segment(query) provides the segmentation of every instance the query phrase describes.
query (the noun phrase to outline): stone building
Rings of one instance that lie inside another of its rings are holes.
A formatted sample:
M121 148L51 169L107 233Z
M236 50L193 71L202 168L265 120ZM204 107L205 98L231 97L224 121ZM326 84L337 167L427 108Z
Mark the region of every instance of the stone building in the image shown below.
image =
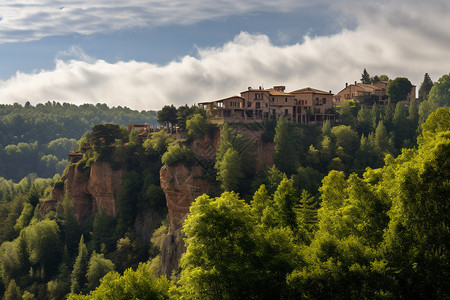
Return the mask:
M353 99L359 103L371 106L376 103L378 105L383 105L387 104L389 98L387 94L386 88L389 81L381 81L372 84L368 84L358 83L355 80L354 84L350 84L350 86L347 82L345 88L339 92L333 97L333 101L337 106L341 101ZM416 86L412 85L411 91L405 100L409 104L413 97L415 97L416 91Z
M272 119L275 120L282 116L291 122L300 123L321 123L326 120L335 121L335 115L332 100L334 95L330 92L326 92L311 88L310 87L289 92L285 92L285 86L275 86L267 90L261 87L257 89L249 88L241 93L241 96L235 96L208 102L202 102L198 104L206 110L213 123L230 122L254 122Z

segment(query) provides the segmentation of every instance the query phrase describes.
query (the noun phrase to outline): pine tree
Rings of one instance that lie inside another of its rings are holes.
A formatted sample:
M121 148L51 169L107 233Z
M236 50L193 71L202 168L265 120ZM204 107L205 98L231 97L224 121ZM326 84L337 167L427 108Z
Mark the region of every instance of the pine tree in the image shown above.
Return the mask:
M221 181L221 186L224 191L237 191L240 179L242 179L243 175L239 154L232 148L229 148L225 154L220 162L218 162L218 171L217 178L220 183Z
M364 69L362 75L361 82L364 84L369 84L371 83L371 79L369 74L365 68Z
M82 235L80 239L78 250L78 255L76 259L71 277L71 293L79 293L85 291L87 280L86 276L88 268L89 258L88 251L86 246L84 242L84 236Z
M280 226L284 227L288 227L295 232L298 227L297 220L297 216L296 212L295 207L298 201L295 190L293 186L293 180L285 178L281 182L276 191L274 195L275 209L276 218Z
M422 101L427 100L429 92L433 86L433 83L428 73L425 73L423 82L422 83L419 89L418 96L419 94L419 101Z
M322 135L325 136L331 136L331 125L329 120L327 120L323 123L322 130Z
M11 280L5 292L4 297L5 300L20 300L22 299L20 287L18 286L17 285L14 279L12 280Z
M389 146L389 136L384 125L383 121L380 121L376 129L375 134L375 141L378 151L383 152L388 152Z
M276 166L283 172L289 175L295 172L296 166L296 160L294 151L292 138L290 134L289 126L286 120L281 116L278 121L276 126L274 139L275 147L274 161Z
M317 203L313 197L305 190L303 190L300 199L300 203L298 207L298 212L300 221L304 228L310 232L315 228L317 221Z
M405 108L403 103L397 103L394 114L393 119L393 126L395 133L395 145L397 149L401 149L402 146L405 139L408 139L409 128L408 127L409 123L406 118L406 113Z

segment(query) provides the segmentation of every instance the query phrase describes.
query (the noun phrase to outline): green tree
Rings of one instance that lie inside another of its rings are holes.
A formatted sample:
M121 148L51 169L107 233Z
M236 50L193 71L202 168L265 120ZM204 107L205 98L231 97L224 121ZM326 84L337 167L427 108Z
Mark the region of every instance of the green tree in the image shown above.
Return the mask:
M169 106L170 105L165 105L158 113L157 120L159 124L163 125L168 129L170 128L172 131L178 120L177 115L177 110L173 105Z
M4 297L5 300L22 300L22 294L20 288L16 283L15 280L11 280L5 292Z
M14 228L17 232L19 232L28 225L30 221L33 216L34 211L34 207L30 204L25 202L24 207L20 216L17 220L15 225Z
M275 134L274 141L275 145L274 162L278 169L287 174L292 174L295 170L297 161L293 147L294 145L290 134L289 125L282 115L277 121L277 125L275 129Z
M419 109L419 123L423 124L429 115L439 107L445 107L450 106L450 95L449 91L450 87L450 74L446 74L441 77L434 85L431 89L428 96L428 100L421 103Z
M330 136L331 134L331 125L329 120L327 120L323 123L322 128L322 135L325 136Z
M239 183L243 176L243 173L241 169L241 165L240 158L237 152L233 148L229 148L223 157L221 161L218 162L218 169L217 178L220 183L221 181L221 186L224 191L236 191L238 187Z
M59 237L60 233L58 224L53 220L45 219L45 220L33 223L22 230L20 234L21 239L24 241L26 251L28 255L28 259L31 265L32 269L31 275L41 280L46 280L57 273L59 264L62 256L62 245Z
M160 156L161 156L166 152L169 145L169 144L173 142L173 138L171 138L164 130L160 130L162 131L152 133L149 139L145 140L143 144L143 148L149 153L154 153Z
M104 276L100 281L100 285L87 296L71 294L68 298L70 300L85 300L89 299L96 300L101 300L105 299L110 300L146 299L159 299L157 300L169 299L169 290L172 286L171 282L166 277L162 276L158 278L153 274L148 264L141 263L136 270L129 268L121 275L116 272L111 272Z
M317 222L317 203L313 197L305 190L303 190L300 199L298 207L298 213L299 219L301 226L305 229L311 234L316 228Z
M411 91L412 85L410 81L406 78L402 77L397 77L396 79L392 80L387 84L386 91L389 97L390 101L394 102L392 103L397 103L397 102L406 100L407 96Z
M104 258L104 254L98 254L94 251L91 256L89 262L86 276L88 281L87 284L88 290L93 290L100 284L100 279L108 273L114 270L114 265L112 261L108 259Z
M358 147L359 140L357 134L350 126L341 125L332 128L332 134L336 141L336 144L338 147L341 146L346 154L353 156Z
M186 121L186 128L189 136L193 137L194 138L199 138L199 139L204 137L205 133L207 133L209 128L211 124L208 121L205 116L203 116L200 114L194 114L193 116Z
M361 82L364 84L369 84L371 83L371 79L369 73L367 72L365 68L364 69L362 75L361 73L362 78L361 76Z
M372 115L371 110L363 106L362 106L358 112L356 129L361 136L363 134L367 136L373 129L372 126Z
M76 293L85 292L86 289L87 279L86 275L87 273L89 261L89 256L87 248L84 242L84 238L85 237L81 236L78 249L78 255L75 262L71 276L71 293Z
M377 75L373 76L371 79L371 83L376 83L380 81L380 77Z
M421 84L418 93L419 101L423 102L421 101L427 100L429 92L433 86L433 83L428 73L425 73L423 82Z
M377 148L377 150L381 152L382 153L390 153L389 137L387 133L386 128L384 125L383 121L380 121L376 129L375 134L375 144Z
M288 227L294 232L298 229L297 216L296 209L295 208L298 203L298 199L296 195L296 192L293 186L293 180L291 179L284 178L281 182L274 194L273 197L275 205L275 218L279 225L283 227Z
M389 77L387 75L383 74L379 76L381 82L382 81L389 81Z
M410 124L407 119L406 114L405 106L401 103L397 103L394 114L393 119L393 126L395 133L395 145L397 149L401 149L403 145L405 140L409 138L410 128L409 129Z
M191 205L190 212L184 223L183 230L187 237L185 241L187 249L180 262L182 267L180 282L183 294L188 298L217 299L233 299L250 297L256 287L257 277L251 265L255 244L252 238L255 223L250 216L250 207L242 200L238 199L236 194L228 192L217 198L211 198L206 195L198 197Z

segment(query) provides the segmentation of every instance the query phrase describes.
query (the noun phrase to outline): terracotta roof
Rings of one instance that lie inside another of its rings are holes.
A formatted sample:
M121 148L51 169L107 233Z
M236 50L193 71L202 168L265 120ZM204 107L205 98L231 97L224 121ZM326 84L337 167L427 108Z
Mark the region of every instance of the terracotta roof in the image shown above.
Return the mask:
M355 85L361 88L365 91L370 92L372 92L376 90L380 90L382 89L378 87L371 84L366 84L358 83Z
M309 93L320 94L324 94L329 95L333 93L331 93L320 90L308 87L306 88L305 88L297 90L290 92L290 94L305 94Z
M230 97L229 97L217 100L211 101L201 102L197 104L208 104L216 102L219 102L232 99L238 98L239 100L243 100L245 99L239 96L232 96Z
M292 94L278 91L272 88L271 89L267 89L268 92L269 90L269 94L275 96L292 96L290 97L294 96Z

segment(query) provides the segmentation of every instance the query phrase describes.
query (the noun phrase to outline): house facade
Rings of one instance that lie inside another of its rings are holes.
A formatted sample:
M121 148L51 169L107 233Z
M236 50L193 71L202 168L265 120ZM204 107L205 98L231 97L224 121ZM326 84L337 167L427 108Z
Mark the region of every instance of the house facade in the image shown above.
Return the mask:
M254 122L268 120L277 120L281 115L290 122L301 123L321 123L327 120L334 122L336 118L333 108L333 94L308 87L290 92L285 92L285 86L275 86L267 90L261 87L254 89L250 87L245 91L241 92L241 96L235 96L208 102L199 103L207 112L212 122L216 123L229 122Z
M354 100L361 104L369 105L370 106L374 104L380 105L384 105L388 103L388 97L386 89L388 81L381 81L372 84L368 84L358 83L355 80L354 84L350 84L350 86L347 82L345 88L339 92L333 97L333 101L335 105L338 105L341 101L353 99ZM410 92L405 100L408 104L412 100L416 93L416 86L413 84Z

